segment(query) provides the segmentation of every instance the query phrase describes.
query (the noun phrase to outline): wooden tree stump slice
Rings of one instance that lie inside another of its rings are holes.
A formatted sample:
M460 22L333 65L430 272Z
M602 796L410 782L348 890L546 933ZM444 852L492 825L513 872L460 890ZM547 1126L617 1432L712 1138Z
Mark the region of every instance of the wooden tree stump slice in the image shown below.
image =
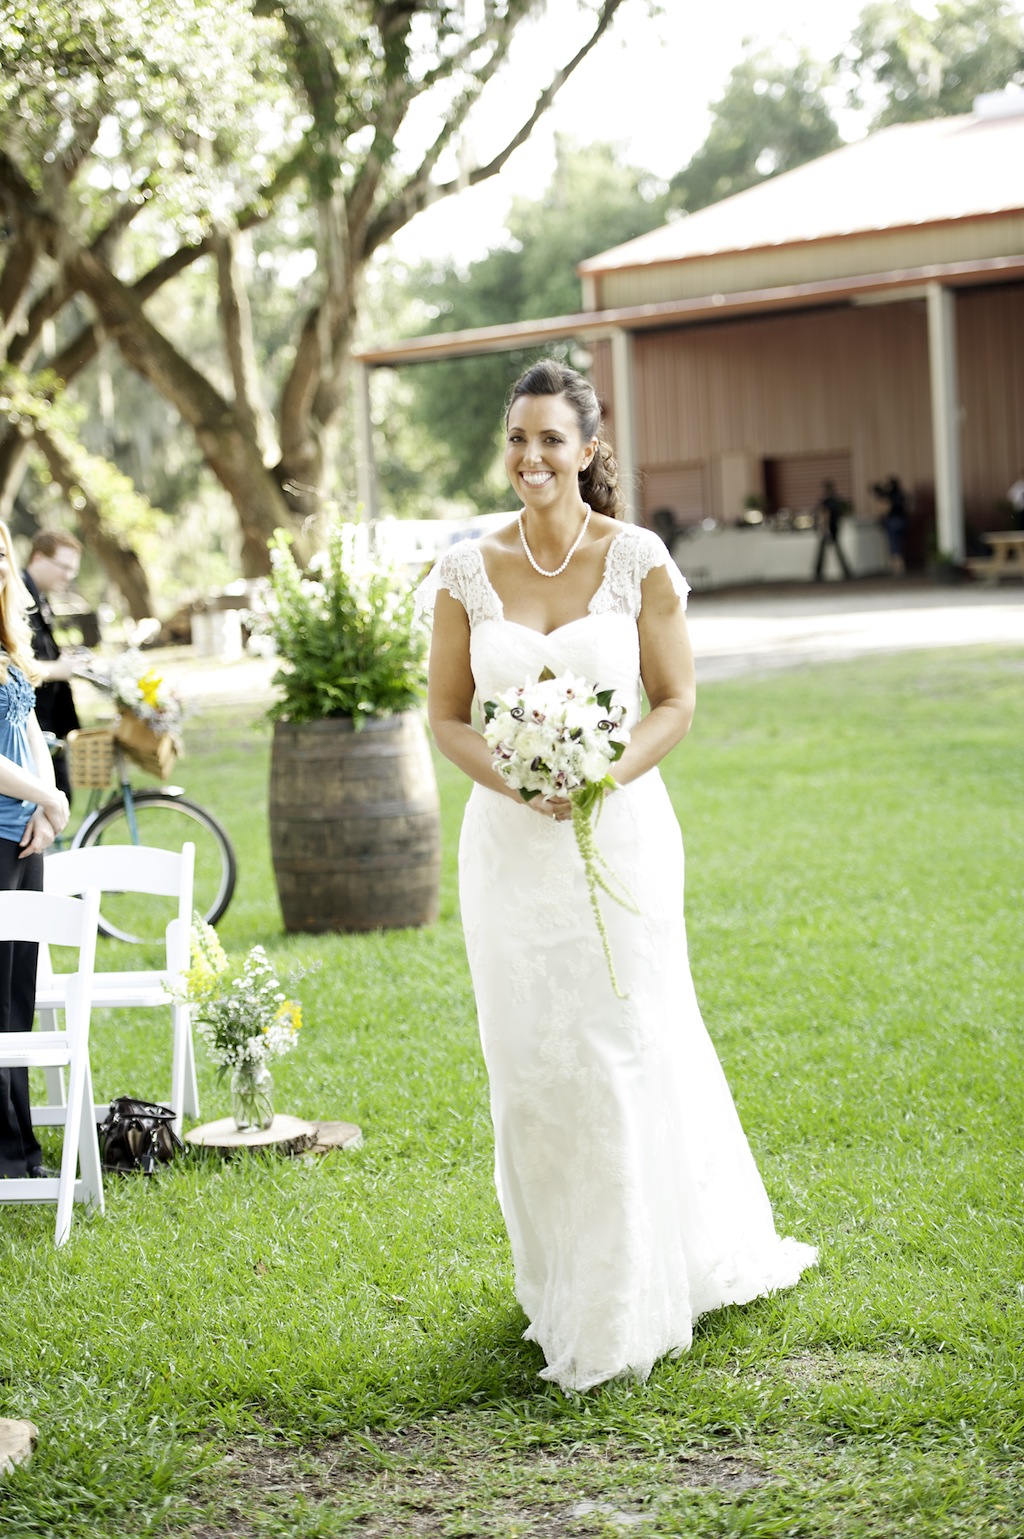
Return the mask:
M278 1113L267 1130L252 1129L238 1131L231 1116L196 1127L184 1135L186 1143L230 1154L246 1149L277 1149L288 1155L323 1154L337 1148L355 1149L362 1145L362 1130L358 1125L344 1121L326 1121L313 1122Z
M347 1149L359 1149L363 1142L362 1130L358 1125L344 1121L321 1121L316 1124L317 1132L316 1140L307 1152L317 1154L327 1153L336 1148Z
M10 1473L16 1465L28 1461L38 1440L39 1434L35 1425L28 1421L14 1420L0 1418L0 1476Z
M247 1149L278 1149L282 1152L292 1154L305 1152L317 1139L317 1124L285 1114L276 1114L269 1128L238 1130L231 1116L198 1127L185 1134L185 1142L230 1154Z

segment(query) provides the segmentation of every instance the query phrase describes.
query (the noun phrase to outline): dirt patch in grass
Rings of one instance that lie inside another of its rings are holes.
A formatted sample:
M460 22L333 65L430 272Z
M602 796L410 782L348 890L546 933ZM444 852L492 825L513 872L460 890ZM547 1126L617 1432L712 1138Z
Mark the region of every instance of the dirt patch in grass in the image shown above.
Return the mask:
M914 1373L915 1356L894 1345L888 1352L846 1351L839 1353L823 1349L791 1356L781 1365L783 1373L790 1381L806 1385L845 1382L855 1382L863 1386L888 1387L905 1381Z
M653 1460L649 1454L620 1443L553 1445L528 1450L504 1448L501 1441L427 1425L368 1439L347 1438L309 1449L248 1444L233 1449L216 1472L220 1491L183 1531L192 1539L255 1539L298 1505L330 1515L325 1531L367 1539L538 1539L589 1539L641 1530L657 1522L659 1504L672 1494L715 1491L733 1497L768 1483L770 1474L746 1451L692 1450Z

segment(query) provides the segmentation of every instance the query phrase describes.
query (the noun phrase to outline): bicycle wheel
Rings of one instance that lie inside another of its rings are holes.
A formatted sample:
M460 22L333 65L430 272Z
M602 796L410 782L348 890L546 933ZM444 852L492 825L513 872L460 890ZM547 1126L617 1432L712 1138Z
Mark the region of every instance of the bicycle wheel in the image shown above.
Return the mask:
M133 798L139 844L179 852L187 840L196 845L194 909L212 924L226 911L236 884L236 859L227 834L210 813L188 800L159 791L140 791ZM129 942L143 944L162 941L167 924L177 913L173 899L136 894L104 893L102 901L99 928L106 935ZM118 800L102 808L94 818L85 822L74 839L74 848L133 843L124 801Z

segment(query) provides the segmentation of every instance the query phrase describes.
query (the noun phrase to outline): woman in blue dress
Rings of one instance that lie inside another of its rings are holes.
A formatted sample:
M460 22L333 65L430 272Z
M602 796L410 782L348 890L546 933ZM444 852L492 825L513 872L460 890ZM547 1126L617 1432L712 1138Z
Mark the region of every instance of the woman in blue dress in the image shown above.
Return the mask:
M69 817L67 798L56 787L51 757L33 711L35 669L27 614L30 598L18 573L7 527L0 521L0 890L42 891L43 883L43 852L63 829ZM0 1069L0 1179L42 1174L42 1154L31 1125L27 1069ZM35 1003L37 948L34 944L9 940L0 935L0 1031L24 1031L32 1028Z

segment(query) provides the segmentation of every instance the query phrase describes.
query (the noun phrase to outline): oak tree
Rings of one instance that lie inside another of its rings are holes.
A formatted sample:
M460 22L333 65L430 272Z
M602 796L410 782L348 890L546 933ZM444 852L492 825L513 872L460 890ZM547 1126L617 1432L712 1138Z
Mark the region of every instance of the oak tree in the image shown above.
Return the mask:
M0 44L5 66L0 95L0 204L4 236L0 291L0 357L19 391L40 380L41 406L92 361L106 341L177 410L237 511L246 575L267 571L269 538L278 525L300 528L332 488L331 447L345 406L349 353L369 260L399 229L429 204L497 174L607 28L622 0L595 0L580 7L580 45L512 125L502 146L481 165L462 158L447 172L473 107L505 63L514 33L539 7L531 0L271 0L43 0L6 0L0 7ZM278 350L274 399L264 396L268 372L259 367L260 316L241 245L247 232L276 230L305 257L307 270L291 331ZM154 320L152 299L201 259L215 271L222 346L216 366L200 367L170 325ZM9 506L31 444L45 450L46 410L26 416L8 408L0 436L0 512Z

